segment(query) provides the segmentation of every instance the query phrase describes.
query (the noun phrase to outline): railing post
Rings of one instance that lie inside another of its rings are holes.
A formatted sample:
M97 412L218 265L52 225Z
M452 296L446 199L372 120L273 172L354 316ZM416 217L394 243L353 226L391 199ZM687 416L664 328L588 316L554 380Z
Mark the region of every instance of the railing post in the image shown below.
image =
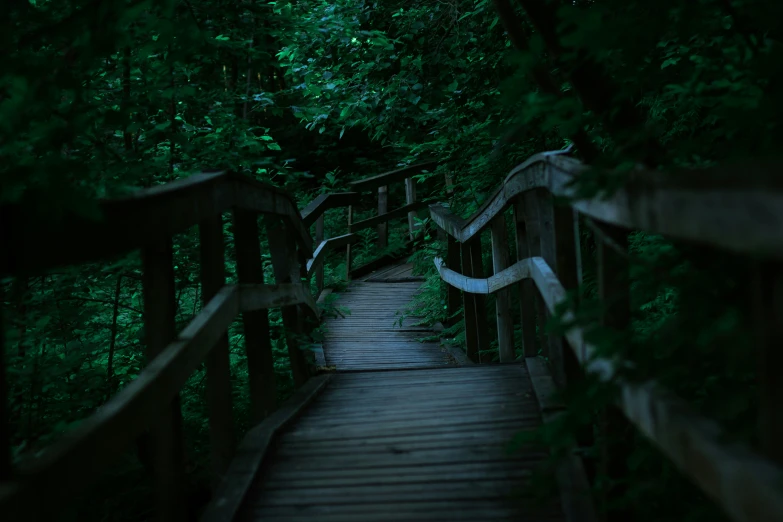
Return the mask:
M761 451L777 464L783 466L783 381L780 377L780 370L783 365L783 351L781 347L783 343L783 267L777 262L764 262L756 269L754 317L756 321L756 334L758 346L757 363L757 377L759 389L759 409L758 426Z
M566 291L572 291L578 288L578 269L575 248L576 242L573 213L571 207L555 204L551 196L548 193L539 208L542 226L542 256L555 273ZM550 336L549 343L549 358L552 365L553 377L559 386L565 386L568 374L580 371L577 361L569 349L565 348L565 341L562 337Z
M315 241L316 249L324 240L324 214L321 214L316 222ZM320 295L324 288L324 263L320 262L316 268L316 283L317 293L316 298Z
M538 352L536 344L536 336L535 301L537 293L533 279L529 278L519 282L521 323L524 357L536 357ZM531 257L527 229L524 197L518 197L514 203L514 213L516 240L516 248L517 262Z
M277 395L273 356L270 335L268 312L266 309L242 312L250 394L250 422L255 424L261 421L277 408ZM234 209L234 231L238 282L242 284L263 284L264 280L260 244L260 238L257 214L244 210Z
M175 280L173 268L173 251L171 238L162 238L142 251L143 273L142 279L144 302L144 320L146 347L146 358L148 362L155 358L171 342L176 338L175 321L176 306L175 297ZM162 522L184 522L187 517L187 505L184 488L184 454L182 432L182 418L179 394L168 405L164 414L159 419L151 419L150 434L152 446L152 461L157 484L157 496L159 508L156 518Z
M480 362L479 353L488 349L489 343L486 318L485 299L483 295L463 292L463 304L466 335L466 354L473 362ZM484 278L481 255L481 243L480 236L476 235L465 243L461 243L462 273L468 277L479 278Z
M461 298L459 289L451 285L447 285L447 302L446 306L447 316L447 326L452 326L460 319L454 315L458 312L460 306L460 300ZM447 247L447 252L446 256L447 262L447 266L456 268L460 266L460 243L452 236L448 232L444 231L446 237Z
M610 512L607 506L615 499L621 498L626 494L621 480L628 475L627 462L628 451L626 447L628 440L632 435L628 422L623 415L613 404L603 410L599 417L598 435L600 439L600 449L599 464L601 473L609 479L609 489L603 491L601 511L603 522L630 522L634 519L632 510L622 509L615 509ZM629 266L627 260L601 240L597 240L597 273L599 297L604 308L603 325L616 331L625 331L630 323L630 289L628 276ZM602 225L601 230L620 248L627 249L628 237L626 232L616 227Z
M3 318L2 306L0 306L0 481L9 480L13 473L11 446L10 423L10 409L8 399L8 386L6 348L5 343L5 327ZM4 302L3 286L0 286L0 303Z
M527 237L528 252L530 257L543 257L542 248L542 221L540 213L541 200L546 196L542 189L536 189L525 193L523 197L525 214L525 225ZM545 357L549 358L549 338L545 334L546 321L548 314L546 306L540 293L536 290L534 290L536 297L535 301L536 307L536 318L538 337L541 349L541 354ZM554 268L551 264L549 268Z
M346 281L350 282L351 278L350 274L351 270L352 258L352 249L349 243L346 247ZM353 209L351 205L347 206L347 232L349 235L352 231L352 225Z
M221 336L206 358L207 385L207 394L213 471L216 485L225 472L233 455L234 447L234 427L232 409L232 395L230 375L230 358L227 332L223 332ZM199 224L200 242L200 274L203 304L207 304L225 284L225 278L223 224L222 216L218 215Z
M406 204L410 205L416 202L416 191L415 180L412 178L405 178L406 200ZM416 219L417 214L414 210L408 213L408 219L410 240L412 241L415 237Z
M300 282L300 265L297 253L295 239L282 220L274 218L266 218L266 226L276 283L280 284ZM310 376L307 361L303 352L300 348L299 343L303 330L297 306L287 306L282 309L282 315L294 383L298 387L304 384Z
M515 360L513 325L511 313L511 292L509 287L496 292L496 309L498 336L499 356L500 362L511 362ZM491 235L493 270L495 275L510 266L507 241L507 231L504 213L500 213L491 223Z
M474 295L467 292L462 292L466 347L466 355L472 362L479 362L478 351L478 340L477 323L476 319L478 314ZM467 277L473 277L472 268L470 243L460 243L462 267L462 273Z
M382 186L378 188L378 215L380 216L386 214L388 210L388 186ZM385 249L388 245L388 221L377 225L378 241L378 249Z

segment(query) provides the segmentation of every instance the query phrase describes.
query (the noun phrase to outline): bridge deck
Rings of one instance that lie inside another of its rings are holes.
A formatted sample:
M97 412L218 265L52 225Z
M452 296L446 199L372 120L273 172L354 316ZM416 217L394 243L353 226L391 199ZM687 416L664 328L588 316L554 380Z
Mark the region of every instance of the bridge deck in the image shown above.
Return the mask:
M411 265L405 264L379 270L362 280L355 282L337 298L335 305L349 310L351 314L327 320L325 324L324 356L326 366L333 366L339 371L349 371L403 369L455 366L458 362L437 342L421 343L418 339L436 335L429 327L414 326L418 319L414 317L401 315L421 286L421 281L411 275Z
M382 371L337 373L317 398L275 438L236 518L243 521L293 522L318 520L324 522L442 521L451 520L486 522L498 520L563 521L559 500L541 505L526 485L534 468L547 457L543 452L529 447L510 454L507 447L515 434L538 427L542 419L525 365L482 365L455 367L454 360L446 360L435 342L429 345L414 341L423 332L408 328L396 331L386 325L421 283L385 283L355 282L345 295L344 306L354 307L353 313L339 320L340 328L332 327L325 353L341 369ZM435 361L444 368L406 369L412 366L432 366Z

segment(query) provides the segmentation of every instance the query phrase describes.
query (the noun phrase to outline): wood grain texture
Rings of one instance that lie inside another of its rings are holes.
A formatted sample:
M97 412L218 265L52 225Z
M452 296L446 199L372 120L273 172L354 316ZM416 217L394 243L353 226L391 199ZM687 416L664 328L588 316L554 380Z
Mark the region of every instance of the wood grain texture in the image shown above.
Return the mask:
M225 522L234 518L254 479L275 435L291 422L321 393L331 380L331 375L322 375L311 379L262 423L251 429L246 435L239 446L237 454L218 488L214 497L201 517L200 522Z
M570 183L590 167L557 151L536 154L510 172L500 190L467 220L455 216L442 204L430 205L431 219L463 243L486 228L494 217L505 209L518 195L536 188L544 188L553 195L573 199L572 204L577 211L594 219L625 228L640 230L711 245L739 252L765 254L783 258L783 191L774 174L780 168L773 164L758 164L752 170L746 166L722 167L667 173L640 170L633 173L628 183L614 194L605 198L579 199Z
M401 264L377 272L365 281L356 281L333 303L338 308L347 308L350 314L325 320L325 337L323 344L326 366L334 366L338 370L371 370L401 368L446 367L456 363L449 353L436 342L421 343L419 339L436 335L429 327L416 327L416 317L403 317L403 313L419 289L421 282L414 280L410 282L369 282L369 280L396 281L410 274L411 265Z
M518 453L508 453L508 444L516 433L533 429L540 424L540 417L525 367L515 364L424 370L337 374L329 386L307 410L278 437L275 451L250 489L237 521L294 521L315 520L338 521L467 520L487 522L498 520L563 521L558 498L539 506L527 487L534 470L545 461L545 452L526 445Z

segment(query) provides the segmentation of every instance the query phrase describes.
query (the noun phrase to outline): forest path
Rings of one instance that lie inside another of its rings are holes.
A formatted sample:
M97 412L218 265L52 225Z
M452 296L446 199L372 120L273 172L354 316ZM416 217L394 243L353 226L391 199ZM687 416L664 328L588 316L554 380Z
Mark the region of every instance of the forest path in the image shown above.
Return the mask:
M411 276L409 266L398 265L353 282L335 304L351 308L351 314L330 321L324 349L327 364L338 368L308 401L292 408L299 413L276 433L235 517L243 521L287 522L312 521L330 522L437 521L469 520L477 522L512 520L531 522L564 520L557 497L541 506L529 485L534 469L548 459L546 452L527 445L512 454L508 447L516 434L537 428L541 423L539 404L525 363L457 366L457 361L435 343L419 343L416 338L434 334L430 329L414 326L415 318L404 318L401 328L393 324L422 284Z
M324 321L325 335L323 346L323 366L339 371L358 371L426 368L436 368L458 365L457 360L438 341L420 342L419 339L436 336L436 332L432 328L424 326L414 326L420 319L404 313L420 289L423 278L412 276L412 265L405 263L380 269L365 277L351 283L345 291L341 292L333 304L340 309L350 312Z

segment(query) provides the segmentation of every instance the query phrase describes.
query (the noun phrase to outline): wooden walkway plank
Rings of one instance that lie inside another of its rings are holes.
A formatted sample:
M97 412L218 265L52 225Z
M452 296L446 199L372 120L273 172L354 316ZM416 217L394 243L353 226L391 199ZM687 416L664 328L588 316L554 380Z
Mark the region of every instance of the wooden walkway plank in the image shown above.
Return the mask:
M523 520L533 522L563 521L558 498L542 505L527 486L536 471L548 458L545 450L528 446L518 453L509 453L509 443L517 433L539 427L541 418L527 370L520 364L366 373L338 373L314 403L278 437L275 449L248 495L238 521L301 520L316 518L329 521L466 520L489 522L500 520Z
M335 306L349 309L350 314L325 321L325 337L323 344L325 366L334 368L338 371L359 371L448 367L459 365L448 349L435 342L421 343L419 339L437 335L430 327L415 326L419 318L402 315L419 290L422 281L410 280L412 264L401 264L376 271L363 281L355 281L335 302Z

